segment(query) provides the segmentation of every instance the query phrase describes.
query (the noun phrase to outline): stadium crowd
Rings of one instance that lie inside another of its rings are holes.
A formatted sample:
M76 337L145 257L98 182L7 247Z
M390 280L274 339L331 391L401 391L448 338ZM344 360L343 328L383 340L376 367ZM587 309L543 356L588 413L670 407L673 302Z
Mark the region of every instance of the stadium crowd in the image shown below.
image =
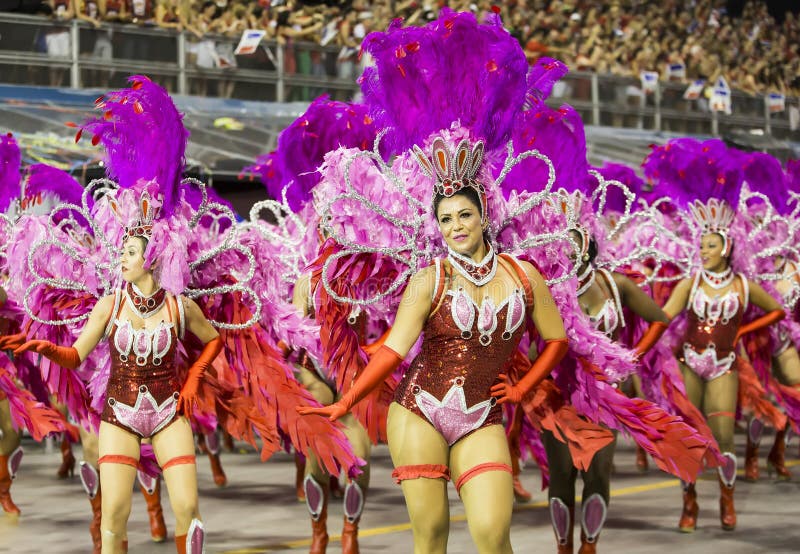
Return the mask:
M290 54L283 60L286 73L321 75L327 74L308 49L290 47L308 41L335 49L335 75L342 79L354 79L359 71L359 42L373 29L385 29L391 20L400 16L409 24L422 24L437 17L442 5L458 11L470 10L482 17L493 11L500 14L531 60L547 54L565 61L574 70L638 77L641 71L657 71L663 80L688 82L702 77L710 82L723 75L731 87L748 93L778 92L790 96L800 96L800 18L791 11L772 17L765 2L753 1L739 2L736 10L725 7L736 3L723 0L602 1L596 0L348 0L256 0L47 0L35 10L62 20L76 17L100 29L104 22L118 22L187 32L190 39L189 62L201 68L224 68L237 66L232 45L245 29L264 29L267 38L289 46ZM61 56L69 46L67 34L48 33L47 53ZM96 39L93 56L110 59L112 55L110 40ZM114 52L114 57L148 59L147 45L137 44L135 52Z

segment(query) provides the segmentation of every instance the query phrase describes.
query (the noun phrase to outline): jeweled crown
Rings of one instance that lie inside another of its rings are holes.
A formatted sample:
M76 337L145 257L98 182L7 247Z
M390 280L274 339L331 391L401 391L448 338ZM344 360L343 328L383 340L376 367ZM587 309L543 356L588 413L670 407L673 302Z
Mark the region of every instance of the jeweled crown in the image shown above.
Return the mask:
M418 163L425 174L436 179L434 190L435 195L450 197L467 187L471 187L477 191L482 203L482 211L485 219L486 214L485 187L475 179L480 169L484 152L484 141L478 140L470 149L470 142L467 138L460 141L454 152L451 152L443 138L438 136L432 143L432 155L430 159L417 144L412 147Z
M734 219L735 214L733 210L726 201L714 198L710 198L705 204L698 199L688 206L696 222L701 226L704 233L719 233L726 236Z
M138 209L139 213L139 217L129 226L125 228L125 239L133 237L139 237L149 240L152 236L153 223L158 215L159 209L154 203L148 191L144 190L140 196Z

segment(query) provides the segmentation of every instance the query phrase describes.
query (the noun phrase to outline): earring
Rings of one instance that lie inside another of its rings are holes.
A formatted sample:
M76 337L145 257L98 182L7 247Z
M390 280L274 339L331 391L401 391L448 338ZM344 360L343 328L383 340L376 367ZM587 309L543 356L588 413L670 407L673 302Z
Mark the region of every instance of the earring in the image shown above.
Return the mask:
M585 262L589 260L589 258L588 254L584 254L582 257L582 260Z

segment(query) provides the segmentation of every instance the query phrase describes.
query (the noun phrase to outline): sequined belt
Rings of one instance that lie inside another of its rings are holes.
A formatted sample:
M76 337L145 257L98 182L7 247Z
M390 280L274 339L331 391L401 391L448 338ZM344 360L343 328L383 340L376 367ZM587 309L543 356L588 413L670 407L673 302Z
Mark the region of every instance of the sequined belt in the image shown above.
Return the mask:
M416 385L412 388L418 408L428 420L442 435L451 446L468 433L481 427L492 408L496 403L496 398L491 398L467 408L465 393L463 389L464 377L457 377L453 380L453 384L441 400Z
M726 356L719 360L715 346L711 344L701 353L697 352L690 344L686 343L683 346L685 364L704 380L709 381L721 376L728 372L733 364L736 358L735 352L731 352Z
M145 384L139 388L136 400L133 406L122 403L110 397L107 402L112 409L117 420L132 431L143 437L151 437L171 422L176 413L179 392L172 393L160 406Z

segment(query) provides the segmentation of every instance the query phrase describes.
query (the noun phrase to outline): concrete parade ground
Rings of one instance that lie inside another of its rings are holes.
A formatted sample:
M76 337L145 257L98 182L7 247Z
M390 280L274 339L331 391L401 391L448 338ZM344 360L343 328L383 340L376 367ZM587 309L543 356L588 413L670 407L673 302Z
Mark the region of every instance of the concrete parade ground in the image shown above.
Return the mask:
M768 476L765 465L772 438L765 436L761 448L761 480L755 484L739 480L736 485L737 529L731 533L720 529L716 473L708 472L698 484L699 520L695 534L679 534L677 524L681 508L680 481L652 468L642 475L635 470L633 445L625 439L619 439L612 486L612 499L607 523L598 543L598 552L611 554L684 553L714 553L735 554L800 552L800 464L796 437L787 449L787 464L797 476L792 482L776 482ZM221 489L214 485L206 456L198 453L200 508L207 531L206 552L218 554L307 553L311 527L305 506L296 500L294 491L295 471L293 457L281 452L264 464L251 449L242 448L235 452L221 454L229 485ZM92 552L88 526L91 516L90 505L77 476L59 481L55 475L61 457L58 449L27 441L23 442L26 454L12 489L12 497L23 513L19 518L0 515L0 553L48 553L71 554ZM400 488L393 483L388 449L383 445L374 449L372 482L360 528L361 553L413 553L413 540ZM515 553L555 553L555 543L549 520L545 493L540 490L539 469L530 466L523 471L522 482L535 496L529 504L515 504L511 536ZM172 531L174 522L166 494L162 497L169 535L167 543L151 543L144 498L136 491L128 531L131 554L173 553ZM451 526L448 553L475 553L455 487L450 486ZM333 499L329 508L328 529L331 539L327 552L341 552L338 538L342 523L341 501ZM743 462L744 438L740 433L737 438L740 468ZM75 447L75 456L80 460L80 447ZM579 545L578 528L574 536Z

